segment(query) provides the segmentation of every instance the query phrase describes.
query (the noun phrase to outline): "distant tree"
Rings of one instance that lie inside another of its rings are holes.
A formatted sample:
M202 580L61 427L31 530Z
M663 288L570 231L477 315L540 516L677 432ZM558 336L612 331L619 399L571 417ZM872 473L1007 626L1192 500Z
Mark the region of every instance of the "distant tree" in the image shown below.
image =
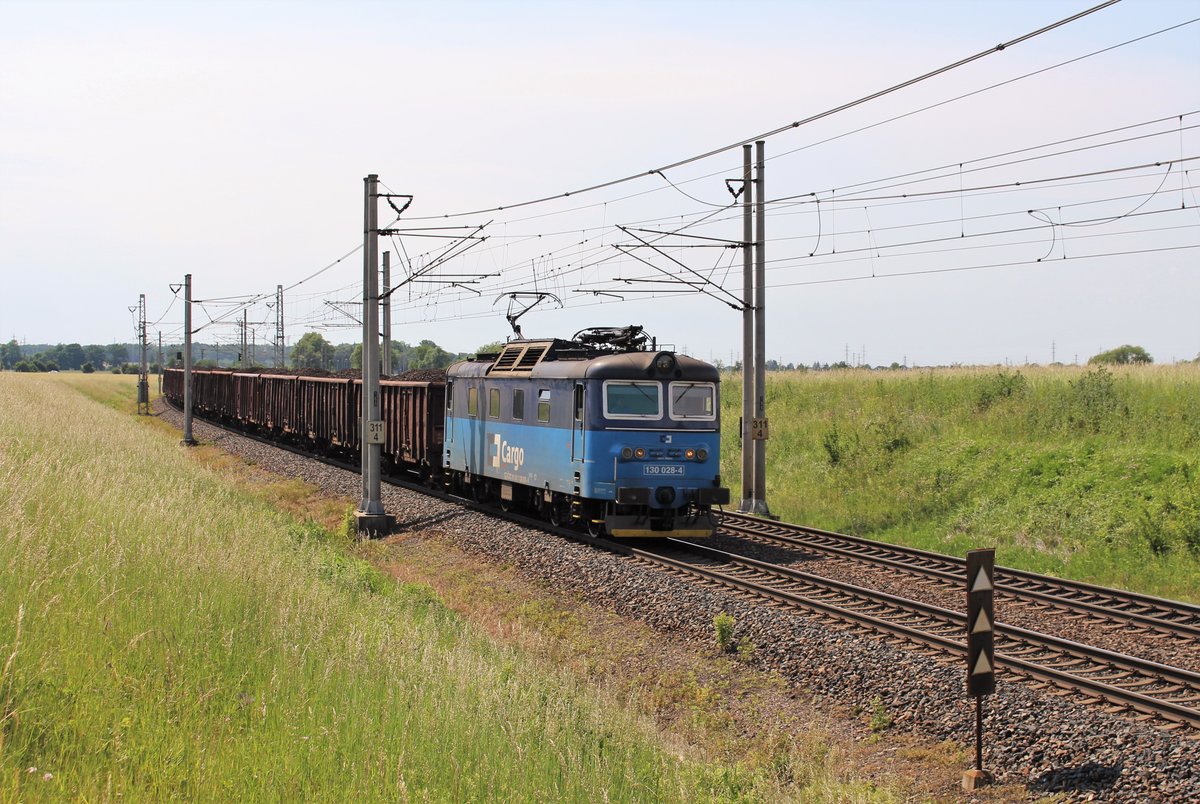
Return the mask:
M105 346L97 344L91 344L83 347L85 361L92 363L95 368L99 368L103 366L106 361L107 354L107 350Z
M119 366L129 360L127 345L114 343L108 346L108 363L115 367Z
M16 372L36 372L40 370L38 366L33 361L25 360L19 360L13 367Z
M331 369L336 370L345 370L352 367L352 354L354 345L350 344L338 344L333 346L332 361Z
M17 341L14 339L0 347L0 364L2 364L3 368L10 369L14 368L22 359L20 347Z
M418 346L413 349L410 365L411 369L443 368L449 365L454 359L452 355L444 350L431 340L422 340Z
M503 351L506 345L505 341L495 341L481 345L475 350L474 354L497 353Z
M1088 364L1105 364L1114 365L1147 364L1153 363L1153 358L1143 347L1127 344L1095 355L1088 360Z
M319 368L328 369L332 364L335 348L318 333L310 332L304 334L292 348L291 353L294 368Z
M59 351L58 360L61 367L72 370L79 369L86 360L84 349L79 343L71 343L61 347Z
M81 372L87 374L94 373L95 369L93 363L89 361L85 361L80 368Z

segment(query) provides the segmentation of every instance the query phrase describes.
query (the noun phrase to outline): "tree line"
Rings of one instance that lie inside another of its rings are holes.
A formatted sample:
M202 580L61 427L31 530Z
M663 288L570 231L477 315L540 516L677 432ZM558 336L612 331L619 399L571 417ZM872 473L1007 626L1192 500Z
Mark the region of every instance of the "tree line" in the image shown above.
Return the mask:
M127 344L96 344L82 345L78 343L60 344L32 350L23 347L14 339L0 346L0 369L30 372L66 370L77 370L85 372L123 367L129 364L130 356Z

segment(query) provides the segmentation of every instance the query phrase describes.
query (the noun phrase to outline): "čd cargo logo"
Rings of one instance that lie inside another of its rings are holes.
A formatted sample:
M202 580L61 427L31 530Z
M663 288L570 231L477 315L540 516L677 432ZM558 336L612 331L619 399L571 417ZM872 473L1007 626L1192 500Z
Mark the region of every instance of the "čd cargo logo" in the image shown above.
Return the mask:
M524 462L524 449L511 445L496 433L493 437L494 447L494 453L491 460L492 468L511 467L513 471L519 471Z

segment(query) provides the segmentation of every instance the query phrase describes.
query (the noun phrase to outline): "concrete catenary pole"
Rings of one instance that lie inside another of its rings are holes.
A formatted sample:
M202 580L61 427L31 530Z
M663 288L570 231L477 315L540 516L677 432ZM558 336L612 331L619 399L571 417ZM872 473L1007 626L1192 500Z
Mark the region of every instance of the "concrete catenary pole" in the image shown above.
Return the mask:
M165 364L164 363L164 355L162 345L162 334L160 330L157 334L158 338L158 393L162 395L162 388Z
M283 305L283 285L277 285L276 302L276 317L275 350L274 363L276 368L284 369L285 363L285 339Z
M192 424L192 295L191 274L186 274L184 288L185 295L184 316L184 428L182 444L193 447L197 443L193 436Z
M742 391L741 441L741 485L742 491L739 511L746 513L754 510L754 451L751 426L754 413L753 349L754 345L753 250L753 194L751 145L746 143L743 147L743 287Z
M360 438L362 489L362 500L356 514L358 533L363 536L385 534L390 528L390 519L386 514L381 499L381 478L380 473L381 443L368 443L373 426L380 420L378 293L378 228L377 213L378 175L370 174L364 180L364 217L363 328Z
M139 326L138 333L141 351L140 367L138 385L138 412L150 415L150 407L148 379L148 347L145 299L145 294L139 294Z
M390 376L394 374L392 361L391 340L392 327L391 327L390 290L390 251L384 251L382 257L382 290L385 296L380 302L382 319L382 370L385 375Z
M757 220L755 270L755 344L754 355L755 415L764 431L766 430L765 381L766 328L765 246L766 242L765 207L765 142L760 140L755 142L756 154L756 208ZM754 441L754 514L771 517L766 498L766 432Z

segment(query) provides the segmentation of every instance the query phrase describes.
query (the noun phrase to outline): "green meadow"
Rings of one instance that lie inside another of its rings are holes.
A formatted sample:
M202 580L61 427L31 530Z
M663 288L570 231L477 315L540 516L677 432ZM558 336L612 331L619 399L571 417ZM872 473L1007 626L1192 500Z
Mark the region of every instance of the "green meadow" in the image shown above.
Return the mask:
M714 760L662 733L624 701L489 638L449 609L425 586L399 583L373 568L347 535L284 514L263 494L192 458L175 431L135 415L132 380L108 375L23 375L0 373L0 801L77 800L349 800L516 801L895 800L870 784L840 782L815 760L788 773L799 785L728 759Z
M1045 367L779 373L768 376L767 401L769 420L767 501L772 513L792 522L958 555L976 547L996 547L999 564L1200 603L1200 365L1121 367ZM740 497L740 376L732 375L723 385L723 476L737 501Z

